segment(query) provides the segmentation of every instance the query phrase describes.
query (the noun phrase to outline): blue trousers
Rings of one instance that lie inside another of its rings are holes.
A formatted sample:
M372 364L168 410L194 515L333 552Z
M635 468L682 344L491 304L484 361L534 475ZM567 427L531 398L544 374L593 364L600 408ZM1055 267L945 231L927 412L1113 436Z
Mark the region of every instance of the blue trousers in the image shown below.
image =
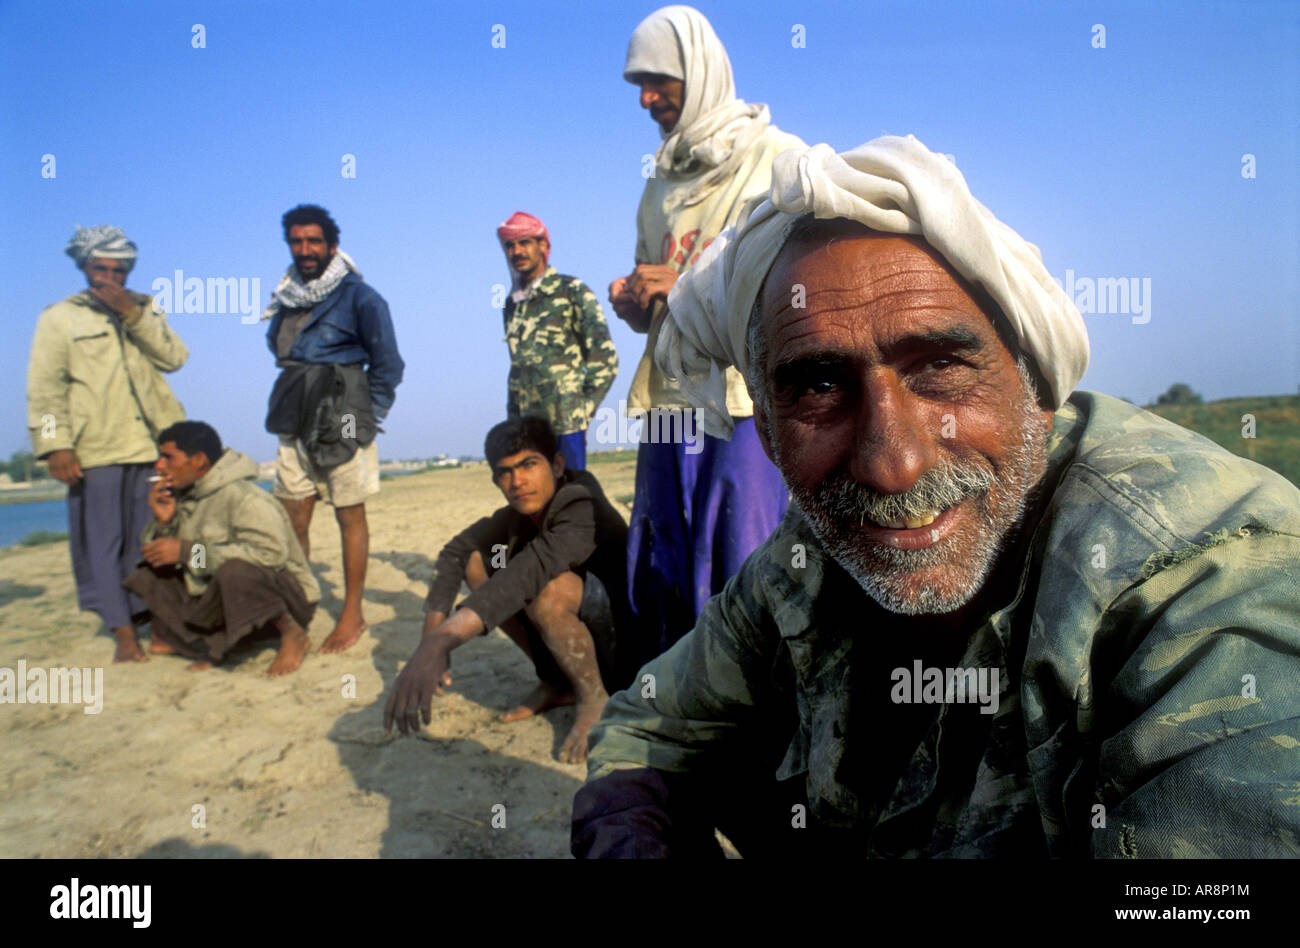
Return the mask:
M586 429L557 437L557 446L559 451L564 454L566 463L566 470L580 470L586 468Z
M68 498L70 546L80 609L95 612L110 629L132 625L131 615L145 610L143 601L123 588L122 583L141 561L140 535L153 516L147 502L153 465L141 463L84 468L82 480L69 488Z
M704 604L737 572L747 557L777 527L788 505L788 492L779 472L761 449L753 418L738 420L730 442L699 432L704 447L697 454L688 453L686 443L641 443L638 452L635 494L628 541L629 595L633 611L648 627L652 636L658 631L661 652L692 628Z

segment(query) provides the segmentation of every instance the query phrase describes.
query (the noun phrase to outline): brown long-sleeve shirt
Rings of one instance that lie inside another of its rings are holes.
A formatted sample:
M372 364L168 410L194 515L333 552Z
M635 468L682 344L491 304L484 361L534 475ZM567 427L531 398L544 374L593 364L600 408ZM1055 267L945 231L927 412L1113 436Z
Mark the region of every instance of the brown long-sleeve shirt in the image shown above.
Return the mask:
M479 615L488 630L525 608L551 580L567 571L598 576L608 592L617 622L626 616L626 549L627 527L591 473L581 470L564 472L538 530L530 520L507 505L458 534L440 552L426 602L426 611L449 613L464 576L465 566L473 552L479 551L489 576L489 581L476 590L462 603Z

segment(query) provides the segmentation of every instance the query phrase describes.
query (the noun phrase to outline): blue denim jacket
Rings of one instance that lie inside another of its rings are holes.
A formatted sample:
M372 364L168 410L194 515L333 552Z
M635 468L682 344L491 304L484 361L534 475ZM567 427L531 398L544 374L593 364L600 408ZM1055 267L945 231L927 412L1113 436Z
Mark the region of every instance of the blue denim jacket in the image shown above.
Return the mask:
M365 363L372 405L376 420L386 416L395 399L395 390L403 377L404 363L399 354L388 306L380 294L350 271L331 295L316 306L302 331L292 345L288 358L294 361L312 364L327 363L348 364ZM272 354L276 354L276 341L284 313L281 308L271 320L267 334L267 342Z

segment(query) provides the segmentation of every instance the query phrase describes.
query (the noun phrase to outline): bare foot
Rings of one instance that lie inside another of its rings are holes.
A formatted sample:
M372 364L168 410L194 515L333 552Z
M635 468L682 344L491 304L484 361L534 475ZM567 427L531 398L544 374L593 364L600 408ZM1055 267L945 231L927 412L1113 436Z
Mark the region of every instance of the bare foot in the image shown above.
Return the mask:
M151 638L148 650L150 654L165 655L175 654L176 650L169 644L156 637Z
M525 719L554 707L576 704L576 695L571 691L561 692L545 682L539 682L521 701L516 708L501 715L501 721L509 723Z
M334 629L322 644L318 650L323 653L335 653L344 651L356 643L368 626L360 615L350 616L345 613L340 618Z
M140 647L132 627L113 629L117 643L113 660L114 663L131 662L148 662L148 657Z
M590 729L600 718L608 696L603 693L599 698L579 704L576 718L557 756L558 761L574 764L581 763L587 758L587 740Z
M208 661L196 661L187 666L185 670L193 672L202 671L212 668L212 663Z
M295 671L301 664L310 647L310 641L305 631L291 620L281 630L281 644L277 655L266 673L266 677L279 677Z

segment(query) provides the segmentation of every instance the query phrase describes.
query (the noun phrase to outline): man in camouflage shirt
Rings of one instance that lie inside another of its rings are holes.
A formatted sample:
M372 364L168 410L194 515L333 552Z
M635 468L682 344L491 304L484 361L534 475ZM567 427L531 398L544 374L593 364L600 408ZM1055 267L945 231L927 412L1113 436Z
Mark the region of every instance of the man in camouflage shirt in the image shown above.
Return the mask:
M561 275L548 262L550 249L549 232L538 218L518 211L498 227L497 233L511 270L513 289L504 307L505 338L511 353L507 416L539 415L550 420L569 470L586 468L586 428L617 375L619 361L600 306L592 291L577 278Z
M746 373L763 442L795 496L784 522L705 609L692 633L642 669L634 687L613 695L592 735L588 782L574 800L573 852L587 856L655 856L710 853L715 825L747 855L851 854L894 857L1275 857L1300 853L1300 491L1281 477L1155 415L1101 394L1071 391L1087 363L1087 341L1078 312L1047 274L1036 251L973 199L955 166L912 139L882 138L838 157L823 144L776 165L771 200L755 207L679 283L668 303L679 335L669 340L687 392L708 390L707 364L730 360Z

